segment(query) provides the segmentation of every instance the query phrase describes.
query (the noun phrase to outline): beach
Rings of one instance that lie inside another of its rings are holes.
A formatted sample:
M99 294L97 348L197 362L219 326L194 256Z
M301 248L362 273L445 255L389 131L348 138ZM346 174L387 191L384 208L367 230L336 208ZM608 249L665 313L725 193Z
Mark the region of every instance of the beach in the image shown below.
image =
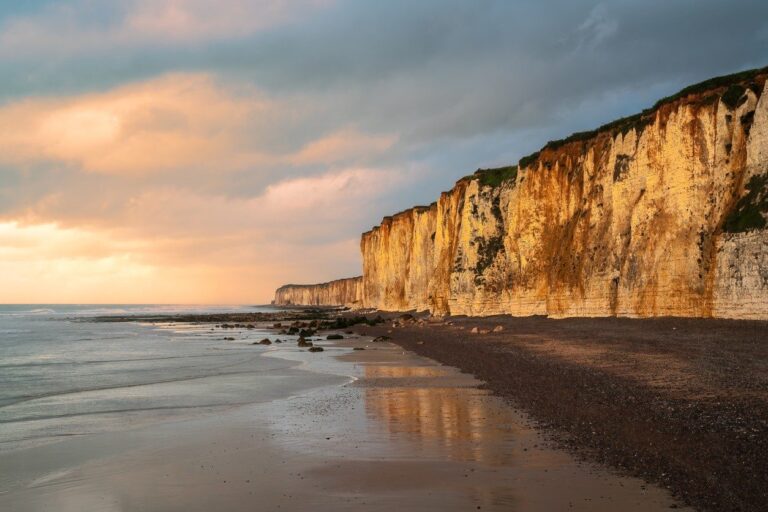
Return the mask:
M583 457L659 484L701 510L765 510L768 506L768 445L768 350L764 344L768 330L767 322L672 318L644 319L596 318L549 319L543 317L435 318L392 315L384 325L358 329L366 334L385 336L400 346L477 376L488 390L527 411L558 444Z
M18 511L151 510L362 510L601 510L653 511L683 506L664 489L579 459L553 444L528 416L485 388L474 377L387 342L373 342L373 337L338 331L345 339L328 341L324 331L311 339L325 350L314 354L296 347L296 337L279 334L265 324L250 328L221 328L213 324L144 324L141 329L171 331L188 337L191 329L203 338L195 342L218 352L224 346L236 351L237 371L194 378L200 385L194 391L219 399L215 408L197 408L176 417L157 417L131 422L111 421L99 431L85 431L97 424L93 421L77 433L71 423L64 436L7 446L0 455L0 509ZM130 394L157 393L157 383L130 387ZM281 343L251 346L262 336ZM99 323L125 329L131 322ZM245 388L250 390L244 403L236 403ZM236 340L222 344L223 331ZM128 419L134 413L110 412ZM6 406L3 420L12 423ZM91 411L93 417L103 417L105 412Z

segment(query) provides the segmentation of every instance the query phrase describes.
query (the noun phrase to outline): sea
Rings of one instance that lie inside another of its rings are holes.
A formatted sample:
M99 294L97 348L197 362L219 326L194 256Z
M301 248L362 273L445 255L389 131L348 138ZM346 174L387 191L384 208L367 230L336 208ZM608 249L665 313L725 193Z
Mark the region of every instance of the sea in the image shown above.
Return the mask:
M154 422L178 419L244 404L263 398L264 376L277 370L288 370L297 363L263 356L252 344L270 333L258 330L229 330L225 333L211 325L155 322L94 322L96 316L211 313L274 312L275 308L247 306L94 305L0 305L0 453L68 438L131 428Z

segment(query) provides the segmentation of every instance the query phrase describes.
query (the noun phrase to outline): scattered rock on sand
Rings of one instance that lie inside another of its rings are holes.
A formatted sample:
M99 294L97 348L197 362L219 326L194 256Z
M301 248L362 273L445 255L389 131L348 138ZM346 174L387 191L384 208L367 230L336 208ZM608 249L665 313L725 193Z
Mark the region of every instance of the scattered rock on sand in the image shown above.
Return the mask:
M327 340L339 340L344 339L344 336L340 334L331 334L326 337Z
M313 346L308 349L309 352L322 352L325 350L321 347L319 347Z

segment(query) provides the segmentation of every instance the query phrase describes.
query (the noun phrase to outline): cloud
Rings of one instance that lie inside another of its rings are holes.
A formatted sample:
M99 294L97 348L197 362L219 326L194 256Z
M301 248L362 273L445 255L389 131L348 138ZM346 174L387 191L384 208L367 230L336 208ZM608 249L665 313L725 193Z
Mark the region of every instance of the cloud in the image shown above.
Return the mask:
M237 37L270 28L301 16L306 16L313 9L330 6L331 0L196 0L137 0L133 11L126 17L125 26L128 32L136 36L183 41L197 40L203 38Z
M513 162L547 142L641 110L685 85L713 76L766 64L764 50L768 25L768 4L759 0L734 0L726 8L721 0L573 1L440 0L369 2L354 1L75 0L5 3L0 12L0 222L16 223L17 250L2 253L3 272L38 277L35 264L81 272L91 288L80 287L84 298L98 294L98 278L87 278L89 269L133 268L158 298L144 296L143 300L174 300L174 282L186 300L264 299L283 281L323 280L359 272L358 235L385 215L417 203L431 202L456 179L476 168ZM38 237L57 242L49 248L28 246ZM125 298L140 295L126 276Z
M36 12L8 17L0 28L0 55L10 58L35 55L66 55L103 52L134 47L150 47L154 45L173 45L232 39L271 29L309 15L315 10L325 8L333 4L333 0L123 0L116 1L76 0L68 3L51 3Z
M34 97L0 107L0 244L0 267L26 279L25 289L36 289L47 301L67 297L45 293L42 282L54 287L62 279L73 295L92 296L100 287L113 290L116 300L131 300L151 288L159 300L179 301L266 300L279 282L319 275L327 279L359 272L358 234L374 218L360 213L410 182L404 170L370 164L396 144L397 135L363 133L349 125L331 126L323 118L324 111L303 97L272 97L247 84L226 83L209 75L176 73L98 93L56 97ZM251 286L244 286L243 276L259 277ZM211 282L231 282L225 293Z
M254 87L227 88L206 74L171 74L151 81L123 86L108 92L71 97L29 99L0 108L0 163L19 165L32 162L53 161L75 166L87 172L109 174L141 174L174 171L220 173L260 167L331 165L380 154L392 146L395 140L394 136L363 134L347 126L330 133L321 132L297 137L289 132L299 123L311 124L314 109L308 100L296 97L289 99L267 97Z
M377 193L397 185L390 172L361 169L352 169L333 174L287 181L269 187L262 196L247 200L236 200L200 195L171 189L146 191L134 199L122 215L91 226L68 227L55 222L25 223L14 221L0 222L0 271L6 278L0 294L0 302L69 302L82 300L140 302L149 300L164 302L239 303L266 301L278 285L285 281L307 281L335 278L359 271L358 240L354 218Z

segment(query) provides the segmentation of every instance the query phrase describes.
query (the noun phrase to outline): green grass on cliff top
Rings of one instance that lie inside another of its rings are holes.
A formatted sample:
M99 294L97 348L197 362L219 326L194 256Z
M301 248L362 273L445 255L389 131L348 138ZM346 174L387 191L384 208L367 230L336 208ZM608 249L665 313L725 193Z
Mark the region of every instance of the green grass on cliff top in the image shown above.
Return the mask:
M495 168L479 169L473 174L466 177L468 179L478 179L480 185L483 186L497 187L506 181L513 181L517 178L518 166L516 165Z
M693 94L697 94L724 87L730 87L723 95L727 105L732 108L735 103L733 96L740 90L744 91L743 87L733 87L750 81L763 74L768 74L768 66L712 78L687 87L672 95L659 100L652 107L634 115L622 118L603 125L594 130L575 133L563 139L549 141L543 148L555 150L568 143L579 141L585 141L594 137L599 133L609 131L613 134L621 133L626 134L633 128L640 129L651 123L653 119L652 114L662 106ZM537 151L520 159L519 168L526 168L538 160L541 151Z

